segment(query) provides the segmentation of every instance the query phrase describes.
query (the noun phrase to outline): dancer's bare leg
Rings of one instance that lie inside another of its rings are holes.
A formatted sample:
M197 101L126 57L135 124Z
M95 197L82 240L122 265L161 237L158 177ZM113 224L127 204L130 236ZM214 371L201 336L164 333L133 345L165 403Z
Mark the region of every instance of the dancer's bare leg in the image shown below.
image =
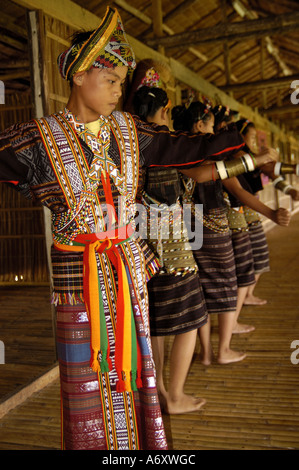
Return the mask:
M254 295L254 290L258 281L260 277L260 273L255 276L255 284L249 286L246 297L244 301L244 305L264 305L268 302L267 301L266 299L262 299Z
M229 363L242 361L246 357L246 353L235 351L230 348L230 343L231 341L233 328L235 324L235 313L233 310L232 312L224 313L218 315L219 333L219 339L218 362L220 364L229 364Z
M255 330L255 327L251 325L241 324L238 321L239 316L246 296L248 291L248 286L244 287L239 287L238 289L237 306L235 314L235 322L234 324L232 333L235 334L248 333Z
M191 396L184 393L184 387L196 345L197 329L175 336L172 348L170 360L170 376L167 397L167 402L165 411L169 414L180 414L197 411L207 402L201 398Z
M200 356L200 360L203 365L210 365L212 362L213 356L213 352L211 342L211 322L210 315L208 315L208 319L206 323L198 329L198 334L200 342L201 348Z
M153 357L156 369L156 374L157 390L161 406L163 409L165 406L167 392L164 383L163 373L164 367L164 358L165 336L152 336L151 338Z

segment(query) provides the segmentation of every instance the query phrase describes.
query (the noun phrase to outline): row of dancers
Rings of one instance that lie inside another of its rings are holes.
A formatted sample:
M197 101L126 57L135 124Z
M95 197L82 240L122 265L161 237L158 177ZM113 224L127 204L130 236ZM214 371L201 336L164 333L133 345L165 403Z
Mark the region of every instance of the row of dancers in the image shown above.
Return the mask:
M159 273L148 282L149 306L151 338L157 377L157 386L162 410L166 413L175 414L198 411L207 400L185 394L184 389L198 336L201 350L200 355L202 364L209 366L214 360L223 365L241 361L246 358L246 353L231 348L232 335L254 332L255 326L241 323L239 318L243 305L262 305L267 301L254 296L254 289L262 273L270 271L269 252L260 214L283 226L289 226L290 212L283 208L273 209L262 203L258 196L263 187L260 168L222 181L212 177L211 181L199 183L190 178L188 170L182 171L172 168L148 168L142 172L139 199L151 214L153 203L160 211L164 207L177 206L182 208L184 203L191 203L193 211L192 226L188 228L183 220L180 226L181 233L178 241L174 228L172 234L167 239L152 237L148 226L148 244L159 257L161 268ZM209 103L197 101L171 109L171 104L166 92L161 86L159 74L154 68L150 68L134 92L132 99L133 112L145 121L154 125L170 127L172 122L173 130L191 133L213 134L234 122L236 113L221 105L212 108ZM298 191L286 182L280 172L296 173L297 165L284 165L271 163L263 167L263 172L271 178L275 186L298 200ZM235 124L244 140L246 148L241 150L255 157L257 132L254 123L246 119L239 119ZM165 354L165 336L174 335L170 357L168 387L164 380ZM218 315L218 352L213 351L211 340L211 315ZM197 221L202 224L202 246L194 248L191 241ZM202 212L198 210L198 204L202 205ZM239 151L233 157L240 157ZM172 220L173 228L176 220Z

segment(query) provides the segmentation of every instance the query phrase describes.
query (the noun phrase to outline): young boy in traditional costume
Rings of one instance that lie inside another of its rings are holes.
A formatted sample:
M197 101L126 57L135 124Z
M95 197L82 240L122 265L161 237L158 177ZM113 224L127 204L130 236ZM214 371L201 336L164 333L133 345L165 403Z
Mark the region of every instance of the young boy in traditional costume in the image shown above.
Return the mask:
M135 197L138 181L139 165L174 166L187 169L201 164L207 157L216 153L225 155L243 147L243 141L236 129L231 128L218 136L189 136L183 133L172 133L164 128L155 128L127 113L113 112L121 95L122 87L127 75L135 66L134 55L127 41L121 20L116 10L108 8L102 23L95 31L78 36L72 46L59 56L58 61L61 75L72 83L70 97L64 112L12 126L0 135L0 180L12 184L18 190L49 208L52 214L53 245L52 249L53 301L57 307L57 328L56 337L60 373L63 421L63 449L152 449L166 449L167 445L156 388L154 367L151 350L148 319L147 279L159 269L155 257L134 231ZM211 168L204 166L193 171L197 178L211 178ZM269 150L257 162L261 164L272 160L275 152Z

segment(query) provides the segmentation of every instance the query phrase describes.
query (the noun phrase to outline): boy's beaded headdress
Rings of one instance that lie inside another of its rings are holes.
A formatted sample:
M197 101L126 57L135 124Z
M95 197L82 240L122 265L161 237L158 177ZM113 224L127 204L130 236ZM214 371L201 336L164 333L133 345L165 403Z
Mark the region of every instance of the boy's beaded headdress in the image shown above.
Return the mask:
M129 73L135 69L136 65L134 53L127 39L121 19L117 10L108 6L104 19L97 29L92 32L89 38L81 43L74 45L59 55L57 60L62 77L69 81L75 73L85 71L92 67L107 68L113 68L117 66L127 66L129 69Z

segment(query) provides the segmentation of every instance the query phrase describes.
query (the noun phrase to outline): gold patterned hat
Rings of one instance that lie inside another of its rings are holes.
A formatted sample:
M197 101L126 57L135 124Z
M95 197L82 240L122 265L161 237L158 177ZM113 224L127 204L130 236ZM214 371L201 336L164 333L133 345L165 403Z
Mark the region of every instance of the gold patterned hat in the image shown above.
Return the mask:
M127 39L121 19L117 10L108 6L104 19L98 28L92 32L88 39L78 44L74 45L59 55L57 60L60 72L64 79L70 80L75 73L86 71L92 67L107 68L113 68L117 66L126 66L129 68L128 73L132 72L136 66L134 53Z

